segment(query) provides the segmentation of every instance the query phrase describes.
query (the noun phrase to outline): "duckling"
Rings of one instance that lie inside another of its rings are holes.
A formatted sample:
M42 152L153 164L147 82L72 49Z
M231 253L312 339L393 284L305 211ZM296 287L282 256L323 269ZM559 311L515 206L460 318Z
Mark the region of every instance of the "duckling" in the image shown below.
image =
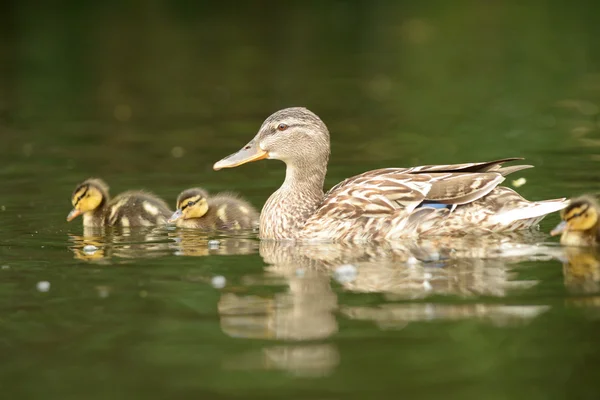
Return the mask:
M568 206L561 211L562 222L555 227L550 233L553 236L561 234L560 243L569 246L596 246L600 241L600 220L598 215L600 208L596 200L593 197L585 195L571 200Z
M120 226L124 227L164 225L172 212L164 201L151 193L140 191L128 191L120 194L111 200L109 194L109 187L102 179L90 178L77 185L72 195L71 201L74 207L67 217L67 221L71 221L79 215L83 215L83 227Z
M197 228L205 230L225 230L250 229L257 226L259 215L256 209L246 201L236 197L232 194L222 193L210 198L208 194L203 188L192 188L184 191L178 196L177 203L177 211L170 217L169 222L175 222L177 227L193 228Z

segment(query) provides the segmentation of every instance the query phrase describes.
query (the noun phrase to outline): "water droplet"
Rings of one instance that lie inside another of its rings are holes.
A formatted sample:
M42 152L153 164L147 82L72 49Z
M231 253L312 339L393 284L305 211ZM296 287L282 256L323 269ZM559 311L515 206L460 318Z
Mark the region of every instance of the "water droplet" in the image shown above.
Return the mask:
M183 147L179 146L176 146L171 149L171 153L174 158L182 158L185 153L185 151Z
M39 281L36 286L38 291L41 292L48 292L50 289L50 282L46 281Z
M214 250L218 249L220 244L220 241L218 240L209 240L208 243L208 248Z
M96 288L98 292L99 297L102 298L106 298L109 296L110 292L110 288L107 286L97 286Z
M99 248L93 245L85 245L83 248L83 252L89 255L91 255L95 253L98 249Z
M217 275L219 276L215 276L211 279L211 283L214 288L220 289L226 286L226 278L223 276Z

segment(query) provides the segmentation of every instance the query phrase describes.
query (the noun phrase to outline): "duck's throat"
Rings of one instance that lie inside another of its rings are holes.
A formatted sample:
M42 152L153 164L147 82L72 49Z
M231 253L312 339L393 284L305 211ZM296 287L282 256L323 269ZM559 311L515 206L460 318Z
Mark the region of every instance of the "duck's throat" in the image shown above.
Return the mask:
M95 210L87 212L83 214L83 227L99 227L104 226L105 221L106 207L106 201L103 201Z
M276 192L272 194L263 207L260 217L260 237L264 239L292 239L298 237L306 221L316 210L323 199L323 187L326 168L311 166L298 166L288 165L286 169L286 177L284 183Z

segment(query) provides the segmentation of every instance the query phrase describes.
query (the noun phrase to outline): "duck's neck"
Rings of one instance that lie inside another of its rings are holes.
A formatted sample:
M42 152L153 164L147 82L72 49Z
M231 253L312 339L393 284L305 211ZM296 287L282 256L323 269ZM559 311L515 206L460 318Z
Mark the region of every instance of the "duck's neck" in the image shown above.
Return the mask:
M323 199L323 188L326 171L326 165L305 163L300 165L286 164L286 176L283 185L274 193L269 198L262 209L260 217L260 237L264 239L292 239L296 237L306 221L316 210Z
M107 201L105 198L98 207L91 211L85 212L82 217L83 217L83 227L100 227L104 226L107 206Z

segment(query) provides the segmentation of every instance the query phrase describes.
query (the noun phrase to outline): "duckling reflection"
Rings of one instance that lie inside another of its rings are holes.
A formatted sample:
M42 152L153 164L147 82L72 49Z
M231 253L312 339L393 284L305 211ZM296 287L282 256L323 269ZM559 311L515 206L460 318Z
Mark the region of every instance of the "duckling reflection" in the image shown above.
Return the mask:
M258 252L258 240L243 234L226 237L211 236L201 230L185 229L169 232L169 237L173 242L171 246L176 255L193 256L226 255L236 255L253 254Z
M135 229L102 227L84 227L84 235L75 235L69 234L69 239L72 244L69 247L76 259L88 261L105 261L115 257L127 259L160 257L172 253L170 241L165 227L139 227Z
M84 231L83 235L77 235L69 234L69 241L73 244L68 247L74 254L74 258L86 261L101 261L109 258L108 254L109 247L106 242L103 228L99 227L84 227Z
M596 248L572 247L566 247L564 252L565 258L563 265L564 279L565 285L571 292L576 293L588 294L600 292L600 254Z

